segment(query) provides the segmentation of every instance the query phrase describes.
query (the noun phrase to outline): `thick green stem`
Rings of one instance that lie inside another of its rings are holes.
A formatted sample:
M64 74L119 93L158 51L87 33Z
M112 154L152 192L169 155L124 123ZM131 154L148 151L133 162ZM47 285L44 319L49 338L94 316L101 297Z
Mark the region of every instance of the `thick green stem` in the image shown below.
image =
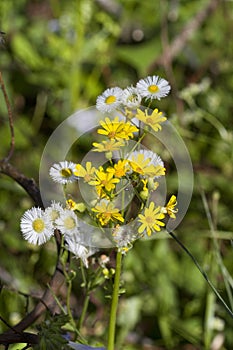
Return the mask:
M116 321L118 302L119 296L120 278L121 274L122 254L121 252L117 252L116 261L116 267L114 283L113 289L112 300L110 315L109 325L108 336L108 350L114 350L115 337Z

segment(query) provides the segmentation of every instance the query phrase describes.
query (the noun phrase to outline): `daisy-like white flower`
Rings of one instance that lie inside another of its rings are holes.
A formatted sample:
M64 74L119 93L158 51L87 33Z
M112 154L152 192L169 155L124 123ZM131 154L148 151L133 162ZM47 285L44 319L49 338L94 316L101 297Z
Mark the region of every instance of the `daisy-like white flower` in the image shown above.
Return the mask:
M76 165L76 164L70 161L64 161L57 163L56 163L50 168L49 173L53 180L58 183L65 184L73 182L77 180L77 179L74 173Z
M76 233L79 232L79 225L77 216L74 212L74 211L68 209L64 209L60 214L60 217L57 219L55 221L56 228L59 229L62 234L66 236L71 236Z
M56 219L59 218L60 214L63 210L63 209L62 205L58 202L52 201L51 206L46 208L45 211L45 213L49 218L52 222L54 224Z
M167 96L169 93L171 88L167 80L164 79L157 76L149 76L144 79L139 80L137 84L136 83L136 87L140 95L148 99L156 99L160 100L160 98Z
M140 106L142 98L138 91L136 87L131 86L123 90L122 99L122 104L126 107L132 109L138 108Z
M110 113L120 107L121 103L121 99L123 90L122 89L118 87L113 87L115 88L109 88L102 93L102 95L98 96L97 100L96 101L96 107L100 112L105 113Z
M138 221L142 223L138 230L138 233L142 233L146 230L147 235L150 236L153 231L159 231L161 230L161 226L165 226L165 224L161 221L159 221L165 217L164 213L161 212L161 207L159 207L155 208L155 206L154 202L151 202L148 208L147 206L144 211L144 215L140 214L138 215L139 219Z
M126 226L124 226L116 225L112 232L113 239L115 243L118 248L122 253L126 253L131 247L132 249L132 243L137 239L139 235L134 233L134 231L133 229Z
M42 209L33 207L25 212L21 219L20 224L21 231L24 238L26 240L30 243L36 245L40 245L48 241L53 234L53 225L51 219L45 213Z
M80 243L80 238L78 234L77 233L71 236L65 236L65 246L68 250L74 254L76 258L80 258L83 262L86 267L88 267L88 257L92 255L96 252L96 249L84 246L84 245Z

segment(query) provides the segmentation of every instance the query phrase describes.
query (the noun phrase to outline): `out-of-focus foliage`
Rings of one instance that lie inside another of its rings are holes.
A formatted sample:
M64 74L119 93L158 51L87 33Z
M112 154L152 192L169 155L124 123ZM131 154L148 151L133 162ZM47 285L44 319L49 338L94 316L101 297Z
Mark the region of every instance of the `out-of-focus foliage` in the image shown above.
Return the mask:
M14 120L16 148L12 162L29 177L37 178L41 155L47 139L55 128L67 117L77 109L93 105L97 96L106 88L115 85L124 87L147 75L152 62L161 54L167 38L170 42L182 29L209 1L205 0L116 1L73 0L69 1L1 0L0 5L0 30L5 32L5 44L0 46L0 66L14 111ZM185 141L193 162L195 181L194 193L188 213L177 230L177 235L189 248L208 274L229 305L233 306L232 295L227 289L228 284L232 285L233 253L231 242L233 235L232 215L233 141L232 115L233 71L233 43L231 39L233 28L233 2L223 0L216 11L209 16L166 70L161 66L150 74L161 75L172 83L173 92L166 100L159 103L159 108L164 110ZM125 258L123 275L126 292L121 298L118 322L117 345L125 350L150 349L210 349L210 343L217 339L223 342L217 349L230 349L233 343L232 320L212 293L195 266L175 242L159 234L154 241L138 242ZM21 188L2 174L0 180L0 277L4 286L0 296L0 315L13 325L33 306L52 274L56 257L54 241L41 248L29 246L20 236L19 221L23 212L33 204ZM106 307L108 303L103 290L97 289L91 300L90 315L85 324L86 337L104 342L107 317ZM6 107L0 94L0 153L2 159L10 146ZM176 173L172 166L167 163L167 184L169 193L176 191ZM74 306L79 308L82 290L78 288L78 276L74 286ZM166 163L170 159L165 149L162 156ZM0 322L0 331L6 330L6 326ZM72 268L78 269L75 260ZM20 349L19 344L10 349ZM230 272L224 274L225 268Z

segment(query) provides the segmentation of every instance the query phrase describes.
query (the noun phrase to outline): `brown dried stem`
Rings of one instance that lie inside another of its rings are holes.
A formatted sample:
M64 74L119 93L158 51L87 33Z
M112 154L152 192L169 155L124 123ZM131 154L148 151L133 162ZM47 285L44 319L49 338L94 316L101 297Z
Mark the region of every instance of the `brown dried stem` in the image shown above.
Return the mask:
M61 265L58 259L54 273L42 297L33 310L29 313L16 325L12 327L5 320L1 318L0 319L3 322L8 326L9 330L2 334L0 334L0 344L4 344L6 348L13 343L18 343L37 344L39 341L38 335L28 333L23 331L34 323L47 309L53 313L57 306L54 296L59 294L59 291L65 280ZM43 203L41 198L40 191L34 179L30 179L20 172L13 166L9 162L9 161L13 154L15 141L14 136L14 130L12 112L9 100L6 91L1 72L0 73L0 84L4 97L8 112L9 123L11 136L10 150L7 156L0 161L0 173L7 175L21 186L33 200L36 206L43 208ZM60 247L59 236L56 231L55 233L58 249L58 257Z
M6 345L13 343L31 343L33 344L38 343L38 336L23 332L27 328L33 324L47 309L52 312L56 309L57 305L54 299L54 295L58 295L60 289L63 285L65 281L64 275L59 261L58 261L54 274L51 279L49 286L45 291L41 299L30 313L27 314L20 322L9 330L2 334L0 334L0 344Z
M164 47L164 52L153 62L151 64L148 69L148 74L152 74L156 70L158 66L168 67L176 56L180 53L188 41L192 38L194 34L201 26L208 17L215 11L222 0L210 0L208 4L195 15L193 19L192 19L184 26L182 31L173 40L171 44Z
M22 187L23 187L35 203L36 206L41 206L39 207L43 208L43 204L40 193L39 189L34 179L30 178L27 178L24 174L20 173L17 169L8 162L6 158L4 158L4 159L0 161L0 173L2 173L8 176L14 180Z

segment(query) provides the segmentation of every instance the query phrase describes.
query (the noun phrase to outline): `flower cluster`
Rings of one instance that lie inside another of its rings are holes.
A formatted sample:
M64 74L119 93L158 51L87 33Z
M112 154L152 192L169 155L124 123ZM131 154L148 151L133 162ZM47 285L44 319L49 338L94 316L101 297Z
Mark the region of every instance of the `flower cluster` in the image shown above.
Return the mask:
M148 76L147 78L139 80L135 87L131 86L123 90L118 87L112 88L107 89L104 93L97 98L96 107L100 112L106 113L110 113L122 107L125 107L131 109L135 109L140 107L143 98L152 100L157 99L159 100L163 97L167 96L170 91L170 86L168 82L164 79L157 76Z
M165 206L156 206L152 198L159 185L158 179L165 174L166 169L162 160L156 153L143 147L141 142L149 131L157 132L161 130L162 124L167 118L156 108L152 111L147 107L141 107L140 102L165 97L170 92L170 85L166 80L155 76L139 80L135 87L131 86L123 90L118 87L108 89L97 98L96 107L104 115L99 124L96 135L98 139L93 144L92 152L100 152L105 154L105 163L97 167L91 160L84 163L76 163L66 160L52 165L49 171L50 176L54 181L63 185L65 190L68 184L75 182L82 188L88 189L89 197L88 203L68 198L64 209L61 204L53 202L51 207L45 209L33 208L27 211L21 219L21 230L24 238L33 244L41 244L47 241L52 236L55 229L59 231L64 237L65 247L77 256L81 258L87 267L87 257L93 253L93 249L82 244L80 222L85 219L102 232L111 232L111 236L107 237L118 250L124 253L132 246L134 241L144 235L150 236L153 232L160 231L165 225L163 220L166 215L176 219L176 198L174 194ZM109 114L113 112L120 113L112 119Z
M89 255L93 254L94 250L89 247L84 246L80 241L80 229L78 219L76 214L72 210L68 209L68 202L67 204L67 208L63 208L62 204L53 201L50 207L48 207L44 210L34 207L26 211L22 217L20 224L23 237L30 243L36 245L36 244L40 245L46 242L53 236L56 229L60 231L60 232L64 237L66 248L73 253L76 257L81 258L85 266L89 266L88 265L87 259Z

